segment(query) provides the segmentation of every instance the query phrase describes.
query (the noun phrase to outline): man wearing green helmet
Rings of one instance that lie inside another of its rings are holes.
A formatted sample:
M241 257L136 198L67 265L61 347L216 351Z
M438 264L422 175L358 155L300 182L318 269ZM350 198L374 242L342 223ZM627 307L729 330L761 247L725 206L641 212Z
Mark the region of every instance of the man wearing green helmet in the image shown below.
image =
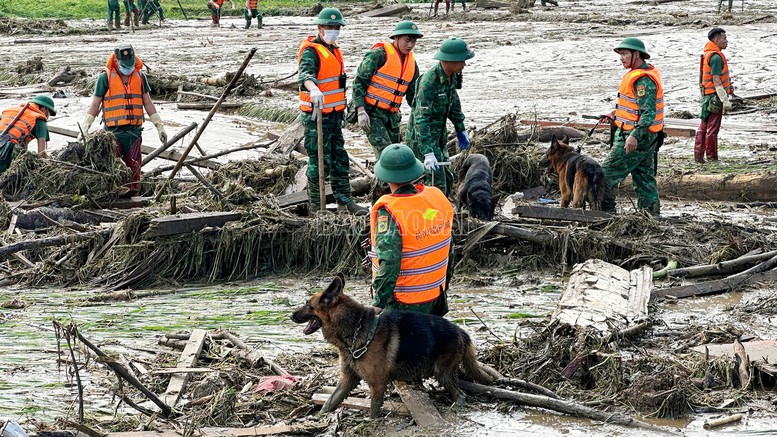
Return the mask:
M450 247L454 212L451 203L438 188L413 184L424 175L424 166L415 156L412 150L404 144L391 144L385 148L375 167L375 177L389 185L392 193L382 196L373 206L370 223L372 248L369 253L373 273L372 290L373 297L372 306L390 311L395 310L417 311L442 316L447 312L447 301L444 294L447 289Z
M38 152L42 157L46 157L47 142L50 138L47 123L48 117L56 114L54 102L50 96L38 95L28 103L12 107L3 111L0 117L0 131L5 132L0 137L0 174L7 170L16 154L14 150L17 146L26 149L28 144L32 139L36 139Z
M615 199L618 187L625 177L631 174L638 200L638 208L647 210L654 215L660 215L660 206L659 195L655 179L657 160L657 151L663 140L664 103L662 82L658 69L644 60L651 58L642 41L636 38L626 38L613 50L619 54L622 65L629 71L622 78L618 94L615 112L606 116L617 128L615 133L614 144L603 166L606 183L605 195L602 207L604 211L615 212Z
M415 94L415 84L419 75L416 61L412 52L418 38L423 36L413 21L400 21L390 36L393 42L378 42L367 52L358 68L356 77L353 83L353 101L358 113L358 124L367 134L368 139L373 148L376 159L379 159L381 151L390 144L400 142L400 124L401 118L400 107L405 96L411 107Z
M468 48L465 41L456 37L446 39L434 56L439 62L423 74L418 80L411 113L407 127L406 142L418 158L423 160L425 168L431 173L427 175L426 184L440 188L447 197L451 194L453 183L453 173L450 166L441 167L437 163L448 161L446 120L450 119L455 129L460 150L469 149L469 138L465 130L464 119L457 90L461 87L462 71L468 60L474 57L475 53Z
M335 8L324 8L320 13L316 22L318 33L303 40L298 53L299 76L298 80L301 117L305 130L304 145L309 157L307 172L307 187L310 211L314 212L326 207L320 204L319 171L323 171L328 175L339 211L346 211L355 215L367 215L367 209L358 205L352 200L349 182L349 159L344 146L344 138L342 134L342 124L346 107L346 75L342 54L336 42L341 27L345 25L341 12ZM316 118L320 110L322 117L324 169L318 169L318 138Z

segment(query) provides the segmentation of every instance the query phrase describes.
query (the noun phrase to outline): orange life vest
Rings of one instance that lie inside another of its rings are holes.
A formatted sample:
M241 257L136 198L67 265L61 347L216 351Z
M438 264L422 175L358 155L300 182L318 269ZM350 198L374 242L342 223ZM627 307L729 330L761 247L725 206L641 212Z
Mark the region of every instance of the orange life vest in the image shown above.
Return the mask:
M250 0L248 1L249 9L257 9L258 5L258 0ZM222 0L222 4L223 2L223 0Z
M715 94L715 86L712 79L710 59L714 54L718 54L721 58L723 62L723 68L720 76L722 85L728 94L733 94L733 87L729 75L727 61L726 57L717 45L713 41L708 41L704 48L704 57L702 65L702 86L704 95Z
M644 76L648 76L654 81L657 86L656 105L656 115L654 121L648 130L653 133L659 132L663 129L664 123L664 103L662 82L658 69L651 65L646 69L632 69L624 75L620 85L615 113L615 125L622 128L625 132L633 130L640 117L640 111L634 91L634 83L640 78Z
M33 130L38 119L48 120L46 116L40 109L38 104L30 103L27 108L13 125L6 133L12 143L25 145L34 138ZM22 109L25 105L20 105L5 110L0 117L0 133L5 129Z
M345 80L345 70L341 50L337 47L333 47L331 51L325 46L312 41L316 38L311 36L302 41L298 54L298 64L303 53L308 47L313 47L319 58L319 69L317 73L318 88L324 94L324 106L322 112L326 114L336 111L343 111L346 107ZM299 95L300 104L299 106L302 111L312 113L313 110L308 90L300 90Z
M143 84L141 71L143 64L139 57L135 56L135 68L129 77L126 86L118 73L118 62L114 54L111 55L106 63L105 71L108 76L109 89L103 99L103 119L106 127L116 127L126 125L139 126L143 124Z
M415 60L412 52L407 54L403 63L400 55L391 43L379 42L373 46L373 50L383 46L386 54L386 63L372 75L371 82L366 91L365 102L370 105L395 113L399 110L404 96L415 73Z
M371 260L374 279L378 269L378 261L375 247L376 243L376 232L381 225L378 221L378 210L382 207L386 208L399 227L402 240L402 251L401 268L394 292L394 296L397 301L404 304L419 304L434 301L440 294L440 290L445 286L454 212L450 203L443 193L436 187L417 185L418 193L412 194L390 194L382 196L372 208L371 223L372 248L369 254Z

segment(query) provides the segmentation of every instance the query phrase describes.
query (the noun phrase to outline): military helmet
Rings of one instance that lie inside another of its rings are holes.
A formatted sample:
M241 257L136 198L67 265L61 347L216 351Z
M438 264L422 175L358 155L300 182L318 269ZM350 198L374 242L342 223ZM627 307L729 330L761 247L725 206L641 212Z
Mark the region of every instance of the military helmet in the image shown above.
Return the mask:
M31 100L31 103L35 103L48 109L50 114L55 117L56 113L54 102L52 98L48 96L44 95L39 95Z
M616 52L620 49L625 49L637 51L641 52L643 56L641 57L644 59L649 59L650 55L646 51L644 43L639 39L634 37L625 38L614 50Z
M328 7L330 8L325 8L319 13L318 18L316 22L317 25L329 25L331 26L336 25L345 26L345 23L343 19L342 13L336 8Z
M382 181L392 183L406 183L414 181L424 174L424 166L415 156L412 150L404 144L396 143L388 146L383 150L378 161L375 166L374 171L377 178Z
M474 57L475 55L474 51L468 49L466 42L464 40L454 37L452 37L445 40L435 54L433 59L444 61L459 62L468 60Z
M400 21L396 26L393 32L388 38L394 39L395 37L404 35L415 36L419 38L423 37L422 33L419 31L418 27L414 22L408 20L404 21Z

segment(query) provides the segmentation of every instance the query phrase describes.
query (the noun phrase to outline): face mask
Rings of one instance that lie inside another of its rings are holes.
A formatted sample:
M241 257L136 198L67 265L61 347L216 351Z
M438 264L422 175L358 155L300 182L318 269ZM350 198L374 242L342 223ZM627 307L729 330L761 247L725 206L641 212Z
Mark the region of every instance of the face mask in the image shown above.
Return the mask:
M324 33L324 38L327 43L331 44L335 43L339 35L340 30L336 30L332 29L333 30L325 30Z
M133 66L127 67L121 67L120 65L119 69L120 73L124 75L131 75L135 68L134 64Z

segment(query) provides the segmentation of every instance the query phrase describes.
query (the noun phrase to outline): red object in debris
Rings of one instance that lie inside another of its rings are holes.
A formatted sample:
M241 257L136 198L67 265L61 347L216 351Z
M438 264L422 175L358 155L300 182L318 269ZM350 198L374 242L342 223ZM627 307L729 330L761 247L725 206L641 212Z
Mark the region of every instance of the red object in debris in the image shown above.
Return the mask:
M256 393L264 393L282 390L287 390L292 388L298 384L301 378L290 375L284 375L282 376L267 376L261 377L258 383L254 387L252 391Z

